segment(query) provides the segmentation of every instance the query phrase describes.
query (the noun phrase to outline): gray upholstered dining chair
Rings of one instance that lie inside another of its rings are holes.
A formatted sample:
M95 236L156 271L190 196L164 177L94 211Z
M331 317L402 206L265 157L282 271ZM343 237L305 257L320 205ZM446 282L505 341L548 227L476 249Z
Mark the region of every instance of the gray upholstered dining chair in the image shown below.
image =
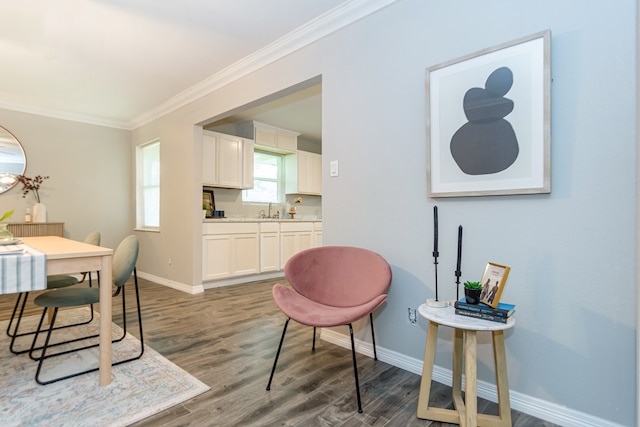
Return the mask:
M17 338L25 336L33 335L36 331L22 332L18 332L20 324L28 298L29 292L19 293L10 319L7 328L7 334L11 339L9 348L12 353L17 354L27 353L31 349L16 350L15 346ZM91 272L82 272L81 279L73 275L47 275L47 290L59 289L83 283L88 276L89 281L89 287L92 287L92 277ZM101 234L94 230L85 237L84 243L99 246L101 241ZM94 318L94 312L93 305L91 305L91 314L88 320L68 325L59 326L58 329L89 324ZM99 272L97 272L97 279L99 285ZM12 326L15 320L15 326L12 331Z
M59 308L66 308L75 307L98 303L100 299L100 290L96 288L88 288L71 287L45 292L34 299L35 304L44 308L40 321L31 346L30 357L38 362L35 378L36 382L43 385L97 371L97 367L44 381L39 378L45 360L58 356L91 348L98 347L98 343L51 354L46 354L53 345L49 345ZM125 337L127 332L127 317L125 293L125 285L133 273L135 288L139 329L140 351L137 355L120 361L112 362L113 366L141 358L144 352L142 321L138 283L136 271L136 266L139 250L139 243L136 236L130 235L121 242L114 252L112 264L112 280L115 287L114 297L121 293L122 299L123 323L123 333L121 337L112 340L112 342L122 341ZM50 326L44 330L42 328L48 309L53 309L53 313ZM46 331L47 333L43 347L36 347L36 342L40 333ZM65 342L66 344L100 336L96 334L86 336ZM40 355L36 357L35 352L41 349ZM102 286L107 286L103 282Z

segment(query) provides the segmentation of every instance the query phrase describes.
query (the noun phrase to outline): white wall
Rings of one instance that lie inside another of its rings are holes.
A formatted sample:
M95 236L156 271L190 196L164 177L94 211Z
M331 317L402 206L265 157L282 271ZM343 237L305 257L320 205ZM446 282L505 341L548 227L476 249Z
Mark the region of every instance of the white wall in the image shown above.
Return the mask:
M440 211L440 297L455 298L454 278L457 226L464 225L463 280L478 280L488 260L513 267L503 298L517 305L517 326L506 334L511 392L565 411L565 425L571 425L570 415L601 425L633 425L635 418L636 338L634 294L635 261L636 83L635 2L620 0L611 5L595 0L543 0L535 2L401 0L387 8L235 82L132 133L134 145L159 137L162 143L162 232L143 234L144 242L154 250L141 254L142 271L190 286L200 284L200 185L199 144L192 125L223 116L225 112L315 76L323 75L323 242L361 246L378 251L392 264L394 278L387 303L376 317L378 345L405 357L422 360L426 325L411 326L407 321L407 309L434 295L432 258L432 207L437 203ZM552 194L544 195L462 198L431 200L426 195L425 71L427 67L546 29L552 30ZM479 379L492 383L492 359L488 337L481 337ZM450 369L450 335L441 335L435 361L441 368ZM340 160L340 177L329 178L328 161Z
M33 177L37 175L50 176L40 187L41 201L47 206L48 222L65 222L65 237L81 241L92 231L101 231L103 246L114 248L127 235L133 233L133 220L131 166L130 132L87 124L0 109L0 124L14 134L21 143L26 153L27 161L26 176ZM7 222L22 222L27 208L35 203L32 193L22 198L22 184L18 185L0 196L0 212L15 209L15 213Z

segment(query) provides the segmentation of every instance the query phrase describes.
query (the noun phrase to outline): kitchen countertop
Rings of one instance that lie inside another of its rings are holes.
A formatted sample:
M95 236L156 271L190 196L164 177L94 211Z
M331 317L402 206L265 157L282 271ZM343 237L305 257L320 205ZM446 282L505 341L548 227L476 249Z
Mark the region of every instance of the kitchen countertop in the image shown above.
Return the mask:
M203 223L209 223L232 222L322 222L322 219L314 218L316 219L302 218L289 219L281 218L261 218L239 217L226 217L224 218L210 218L202 219Z

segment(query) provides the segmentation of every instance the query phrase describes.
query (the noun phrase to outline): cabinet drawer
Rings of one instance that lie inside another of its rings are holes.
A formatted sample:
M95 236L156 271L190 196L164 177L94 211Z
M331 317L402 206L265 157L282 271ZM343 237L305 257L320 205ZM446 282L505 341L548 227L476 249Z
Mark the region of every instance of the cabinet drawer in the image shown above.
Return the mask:
M275 222L261 222L260 225L260 232L263 233L267 232L265 233L279 232L280 226L279 228L279 223Z
M280 226L280 232L290 232L309 231L313 231L313 222L283 222Z
M257 223L203 223L203 235L220 234L230 234L253 233L259 233L259 228Z

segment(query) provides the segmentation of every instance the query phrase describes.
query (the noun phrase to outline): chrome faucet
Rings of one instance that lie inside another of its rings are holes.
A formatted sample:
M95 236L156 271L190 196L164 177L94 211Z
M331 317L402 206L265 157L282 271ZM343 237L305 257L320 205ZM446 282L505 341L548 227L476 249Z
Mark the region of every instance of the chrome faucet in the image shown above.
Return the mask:
M271 212L272 204L273 203L269 202L268 209L268 218L271 218Z
M264 218L266 217L265 212L264 210L260 210L259 214L259 218Z

